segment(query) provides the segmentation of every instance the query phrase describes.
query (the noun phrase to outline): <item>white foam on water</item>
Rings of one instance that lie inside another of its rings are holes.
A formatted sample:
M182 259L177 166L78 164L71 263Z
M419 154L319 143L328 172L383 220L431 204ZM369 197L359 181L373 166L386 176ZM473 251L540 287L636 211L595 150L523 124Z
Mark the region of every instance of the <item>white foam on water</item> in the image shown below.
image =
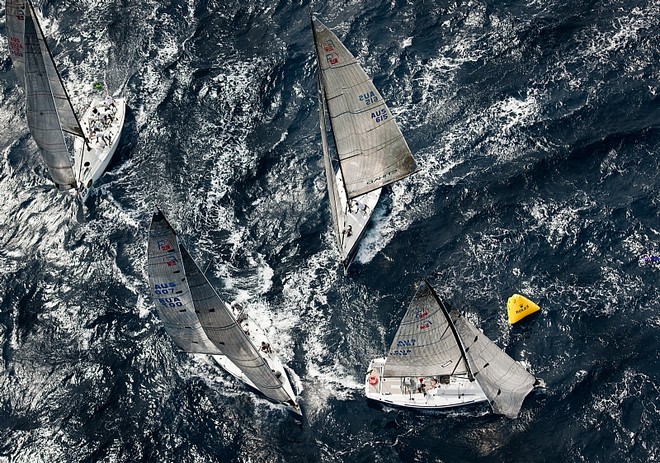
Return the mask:
M643 446L647 455L660 455L660 446L649 441L649 437L655 428L655 423L652 417L658 416L660 410L655 399L660 391L660 385L646 374L627 367L618 380L610 382L592 393L591 401L585 409L581 420L583 425L591 428L602 429L608 429L613 435L617 450L621 454L627 454L639 445ZM635 419L628 419L627 414L633 406L638 406L641 410L639 414L639 422Z

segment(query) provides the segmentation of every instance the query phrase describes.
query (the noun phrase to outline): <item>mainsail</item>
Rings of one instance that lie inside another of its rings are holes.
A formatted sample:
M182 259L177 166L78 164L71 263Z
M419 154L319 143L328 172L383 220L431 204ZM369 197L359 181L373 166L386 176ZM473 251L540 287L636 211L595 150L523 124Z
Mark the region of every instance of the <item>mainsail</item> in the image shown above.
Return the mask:
M352 199L401 179L417 169L410 150L391 113L377 89L353 56L332 32L316 18L312 18L312 23L320 75L320 82L323 89L331 127L348 198Z
M536 379L519 364L506 354L471 323L454 311L452 315L455 325L464 343L467 354L468 362L474 373L476 379L489 400L494 411L514 419L519 412L525 397L534 387Z
M465 360L465 353L455 330L444 307L436 297L429 285L425 283L419 287L402 321L391 345L383 373L384 376L421 376L463 374L469 374L469 368Z
M148 245L148 268L149 282L152 296L157 303L157 313L170 337L182 351L192 353L222 354L221 350L209 339L196 313L183 262L182 253L175 233L163 214L158 211L153 217L150 229Z
M28 126L54 181L61 191L77 187L70 157L64 137L63 130L83 138L83 133L53 61L31 3L27 1L25 12L25 27L24 36L25 44L24 63Z

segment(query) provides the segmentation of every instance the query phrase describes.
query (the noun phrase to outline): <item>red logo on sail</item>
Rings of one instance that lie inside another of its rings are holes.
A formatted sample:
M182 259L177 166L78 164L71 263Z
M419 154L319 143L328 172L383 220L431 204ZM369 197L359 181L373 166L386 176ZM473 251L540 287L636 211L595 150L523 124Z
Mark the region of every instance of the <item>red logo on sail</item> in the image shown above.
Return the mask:
M167 252L173 250L173 246L169 240L159 240L157 244L160 251Z
M326 55L326 59L327 63L331 65L335 65L339 63L339 58L337 54L333 52L331 53L327 53Z
M328 40L323 43L323 48L325 52L330 52L334 51L334 45L332 41L330 40Z
M170 267L178 265L178 261L175 255L170 255L163 258L163 262L169 267Z
M22 49L23 51L23 46L19 38L15 37L10 37L9 40L9 45L10 53L16 56L23 56Z

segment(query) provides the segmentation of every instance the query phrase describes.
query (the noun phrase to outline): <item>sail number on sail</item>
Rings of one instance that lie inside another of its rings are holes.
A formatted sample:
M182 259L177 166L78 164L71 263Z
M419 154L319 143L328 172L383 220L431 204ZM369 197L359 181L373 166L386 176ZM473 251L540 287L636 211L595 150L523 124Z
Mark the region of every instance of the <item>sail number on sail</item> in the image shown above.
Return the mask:
M371 118L375 120L375 122L379 123L384 121L388 119L387 108L383 108L379 110L371 113Z
M172 282L168 282L170 283L160 284L155 284L154 287L154 293L158 295L165 294L171 294L175 292L176 283Z
M406 347L414 347L416 342L417 342L415 338L403 340L397 340L397 348ZM392 351L391 355L396 355L403 356L408 355L412 353L412 349L397 349Z
M365 103L365 105L369 105L378 101L378 98L374 91L370 91L370 92L359 95L358 100ZM372 116L373 118L373 114L372 112Z
M158 300L163 306L168 307L179 307L183 305L180 299L176 297L172 298L159 298Z

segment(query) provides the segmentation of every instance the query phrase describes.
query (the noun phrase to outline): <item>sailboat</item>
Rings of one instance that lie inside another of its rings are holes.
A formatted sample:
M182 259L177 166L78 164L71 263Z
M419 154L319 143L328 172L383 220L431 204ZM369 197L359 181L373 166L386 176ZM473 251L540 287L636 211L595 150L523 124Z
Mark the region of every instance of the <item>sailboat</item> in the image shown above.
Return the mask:
M392 343L387 357L371 360L365 380L365 392L368 399L390 405L420 409L443 409L488 402L495 413L514 418L518 415L525 397L539 382L517 362L501 350L469 321L455 310L450 310L428 282L424 281L418 288L404 316Z
M313 16L312 24L318 67L317 79L320 125L325 171L334 228L343 265L346 270L354 259L360 241L378 201L383 187L404 178L416 170L416 165L411 152L387 105L369 77L353 56L332 31ZM330 136L334 143L338 168L336 173L330 153L325 113L329 122Z
M102 175L118 145L125 116L125 99L114 99L108 95L103 98L96 98L84 116L81 124L74 110L45 39L41 26L32 4L29 0L7 0L6 5L7 18L6 22L10 53L18 76L25 89L28 127L41 153L50 175L58 190L72 192L84 203L94 182ZM73 146L73 163L65 139L65 132L76 137Z
M155 210L151 223L148 245L148 274L152 296L156 303L157 313L170 337L182 352L210 354L223 369L236 378L256 390L275 403L282 404L296 415L302 415L292 387L281 360L274 351L264 332L239 304L228 305L222 301L204 274L193 260L183 244L179 243L176 233L160 210Z

